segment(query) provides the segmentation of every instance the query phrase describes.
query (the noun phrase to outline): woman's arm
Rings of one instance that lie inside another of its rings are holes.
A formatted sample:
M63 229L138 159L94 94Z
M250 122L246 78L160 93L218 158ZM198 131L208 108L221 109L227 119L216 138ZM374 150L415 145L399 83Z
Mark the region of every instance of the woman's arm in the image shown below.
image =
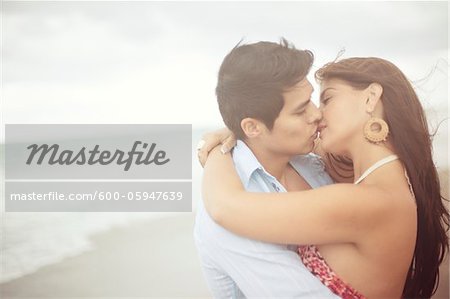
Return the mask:
M240 235L269 242L285 244L321 244L341 242L356 242L379 223L391 215L384 196L380 196L380 190L365 186L363 187L350 184L337 184L307 191L283 193L251 193L245 191L234 168L230 154L222 155L216 147L210 154L204 168L203 187L203 196L207 210L214 220L224 227Z

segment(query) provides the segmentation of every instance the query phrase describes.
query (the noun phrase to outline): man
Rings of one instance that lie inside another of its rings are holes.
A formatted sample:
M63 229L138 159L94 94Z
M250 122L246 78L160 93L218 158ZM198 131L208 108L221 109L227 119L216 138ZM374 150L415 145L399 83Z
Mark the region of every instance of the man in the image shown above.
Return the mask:
M238 45L226 56L221 66L216 91L220 111L226 125L238 139L237 145L233 150L233 158L236 169L246 190L257 192L279 192L303 190L333 183L316 155L308 155L313 149L321 114L317 107L311 102L312 85L306 78L313 61L313 54L309 51L298 50L283 39L280 43L262 42L246 45ZM305 268L296 252L296 246L272 244L249 239L238 236L217 225L209 216L200 199L194 232L195 240L208 286L215 298L270 297L336 298L329 290Z

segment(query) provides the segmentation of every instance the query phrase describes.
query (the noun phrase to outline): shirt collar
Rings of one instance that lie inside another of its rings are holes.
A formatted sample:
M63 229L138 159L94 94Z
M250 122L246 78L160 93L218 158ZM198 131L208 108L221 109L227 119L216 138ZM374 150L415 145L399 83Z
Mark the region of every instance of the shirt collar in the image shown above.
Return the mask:
M233 149L233 160L237 171L243 184L247 188L251 178L254 173L259 170L261 174L263 174L277 181L271 174L267 172L248 146L241 140L237 140L237 144ZM313 178L317 175L318 167L320 166L324 169L323 165L317 165L322 163L319 158L311 159L316 156L312 154L306 154L304 155L298 155L291 158L290 163L292 166L307 182L313 189L317 185ZM311 178L311 173L312 169L316 169L315 173ZM310 164L314 161L314 165Z
M241 180L245 187L248 187L248 184L254 172L260 169L264 170L264 169L251 150L242 140L237 140L237 143L233 150L233 160L237 171L241 179Z

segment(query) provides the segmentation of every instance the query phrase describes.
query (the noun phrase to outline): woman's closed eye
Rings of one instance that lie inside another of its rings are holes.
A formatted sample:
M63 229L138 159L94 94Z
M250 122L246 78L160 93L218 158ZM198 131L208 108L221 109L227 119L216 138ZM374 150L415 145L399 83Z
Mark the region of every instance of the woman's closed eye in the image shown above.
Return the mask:
M327 103L331 98L332 97L326 97L328 98L324 98L322 101L322 102L325 106Z

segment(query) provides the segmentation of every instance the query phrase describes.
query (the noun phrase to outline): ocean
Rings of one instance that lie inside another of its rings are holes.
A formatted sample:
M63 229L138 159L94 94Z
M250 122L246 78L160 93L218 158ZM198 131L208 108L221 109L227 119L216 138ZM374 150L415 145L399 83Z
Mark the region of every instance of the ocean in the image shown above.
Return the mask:
M94 248L89 238L94 234L110 230L116 227L126 226L137 222L164 217L175 216L180 213L174 212L167 213L159 212L64 212L33 213L29 212L10 212L1 214L0 271L0 283L9 281L35 271L46 265L57 263L66 258L78 255ZM195 148L192 148L192 203L193 210L195 210L196 202L200 197L201 167L197 160ZM194 147L207 129L193 131L192 138ZM4 178L4 169L1 174Z

